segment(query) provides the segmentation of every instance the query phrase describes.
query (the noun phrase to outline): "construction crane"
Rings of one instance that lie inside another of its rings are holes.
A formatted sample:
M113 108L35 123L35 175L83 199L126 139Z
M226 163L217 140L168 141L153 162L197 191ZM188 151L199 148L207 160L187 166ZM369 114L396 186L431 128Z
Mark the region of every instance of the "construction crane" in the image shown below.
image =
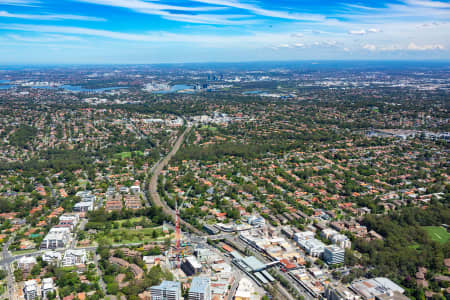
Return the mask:
M178 201L175 201L176 224L176 247L177 265L177 269L179 269L180 265L180 242L181 236L180 225L180 221L178 205ZM190 187L186 193L185 195L185 199L183 201L180 206L180 210L183 207L184 203L184 202L187 198L188 195L191 190L192 187Z

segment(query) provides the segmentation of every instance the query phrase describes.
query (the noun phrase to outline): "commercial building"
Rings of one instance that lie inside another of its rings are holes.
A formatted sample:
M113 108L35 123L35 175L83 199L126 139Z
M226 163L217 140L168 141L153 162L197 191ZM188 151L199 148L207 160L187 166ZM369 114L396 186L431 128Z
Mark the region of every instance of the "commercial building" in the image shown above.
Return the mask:
M251 300L254 292L254 287L251 281L245 277L243 277L240 281L234 297L234 300Z
M201 272L202 268L201 264L200 264L194 256L188 256L183 262L181 265L181 268L187 276L191 276Z
M361 281L356 281L351 284L350 289L360 296L364 300L374 300L378 299L389 300L405 300L409 298L403 295L404 289L399 286L387 278L381 277L376 277L378 278L359 280Z
M210 279L207 277L194 277L191 283L190 290L189 288L188 300L211 300L211 294Z
M330 284L325 288L324 297L328 300L358 300L362 298L360 296L356 294L347 287L341 284L336 284L332 285Z
M325 262L330 265L344 263L345 255L345 251L344 249L334 245L329 246L324 248L323 257Z
M319 257L323 254L325 246L325 244L319 240L312 238L313 239L299 240L298 241L298 245L303 249L304 249L307 254L314 257Z
M150 288L150 299L153 300L180 300L181 298L181 286L180 282L168 281L164 281L158 286L154 286Z
M294 234L294 241L298 243L299 241L303 240L307 240L314 239L315 233L311 231L305 231L303 232L299 232Z
M257 216L252 216L248 219L247 223L253 226L261 226L265 225L265 219L263 217Z

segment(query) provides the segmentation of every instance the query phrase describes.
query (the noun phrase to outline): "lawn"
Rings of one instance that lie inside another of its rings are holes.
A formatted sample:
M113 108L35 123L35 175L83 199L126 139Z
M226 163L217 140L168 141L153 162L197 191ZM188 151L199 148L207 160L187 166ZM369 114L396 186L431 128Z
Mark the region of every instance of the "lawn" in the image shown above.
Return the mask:
M115 154L116 157L122 159L131 158L132 152L123 152ZM136 151L135 153L142 156L143 154L144 153L140 151Z
M213 126L205 125L200 128L202 129L209 129L211 131L217 131L217 128Z
M98 234L96 238L98 241L104 238L108 240L111 244L124 243L147 243L158 240L163 240L167 237L162 231L162 227L154 227L152 228L145 228L136 230L136 229L123 228L119 229L114 229L107 233L106 235L102 234ZM156 237L152 232L156 231Z
M431 239L435 241L443 244L449 241L450 239L450 235L445 228L438 226L426 226L422 228L428 233L428 234Z

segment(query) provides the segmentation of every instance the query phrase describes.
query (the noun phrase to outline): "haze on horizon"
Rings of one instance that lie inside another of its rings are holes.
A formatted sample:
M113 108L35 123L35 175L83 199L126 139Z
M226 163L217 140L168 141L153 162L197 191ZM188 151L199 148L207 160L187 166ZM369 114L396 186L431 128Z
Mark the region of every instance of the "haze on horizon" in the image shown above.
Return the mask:
M321 0L312 2L305 0L174 0L145 1L141 0L0 0L0 64L50 64L93 63L97 64L118 63L132 64L143 63L224 62L247 61L316 60L450 60L450 1L412 0L387 0L341 1Z

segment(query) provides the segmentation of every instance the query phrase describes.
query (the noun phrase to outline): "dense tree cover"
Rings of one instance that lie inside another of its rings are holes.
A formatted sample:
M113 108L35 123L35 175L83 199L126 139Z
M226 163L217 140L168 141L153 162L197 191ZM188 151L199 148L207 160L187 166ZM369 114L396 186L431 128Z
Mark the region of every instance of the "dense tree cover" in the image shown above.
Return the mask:
M65 297L69 295L78 293L91 291L95 291L95 294L89 297L90 300L95 300L102 299L104 295L97 281L96 270L94 265L90 264L85 272L83 273L89 281L94 282L89 284L81 282L80 278L73 268L59 268L54 265L48 265L47 270L46 277L55 277L56 279L55 284L59 287L58 292L60 297Z
M155 207L154 206L138 210L124 210L120 211L106 212L104 208L99 209L88 213L89 222L86 224L85 229L112 229L112 223L111 221L127 219L134 217L146 216L154 225L162 225L164 221L171 222L171 217L167 215L163 212L161 207Z
M15 129L15 131L10 135L8 139L11 145L17 146L18 147L27 148L27 144L31 141L33 140L37 133L37 129L33 127L26 125L21 125L19 128Z
M120 250L115 250L105 245L101 245L97 248L97 252L100 256L99 266L102 270L104 276L104 280L107 286L107 293L111 295L117 295L122 294L126 295L127 299L138 299L137 295L152 286L160 284L164 280L173 280L173 276L170 271L162 269L159 265L153 267L149 270L147 270L141 257L125 257ZM118 257L127 261L132 264L135 264L147 271L142 279L138 280L135 279L133 274L130 269L124 268L110 263L108 260L111 256ZM115 279L117 275L122 273L126 275L124 280L126 286L119 288L119 284Z
M444 259L450 257L450 242L443 244L433 241L421 226L438 226L442 224L448 224L450 221L450 207L437 203L426 209L409 207L404 209L399 212L379 216L369 215L364 218L363 224L367 226L369 230L374 230L379 233L385 238L382 241L376 240L368 242L360 239L354 239L355 249L364 254L361 261L363 264L371 267L369 272L371 276L388 276L408 288L410 297L416 292L415 278L411 275L416 273L419 267L425 267L429 270L429 274L445 273L447 271L443 264Z

